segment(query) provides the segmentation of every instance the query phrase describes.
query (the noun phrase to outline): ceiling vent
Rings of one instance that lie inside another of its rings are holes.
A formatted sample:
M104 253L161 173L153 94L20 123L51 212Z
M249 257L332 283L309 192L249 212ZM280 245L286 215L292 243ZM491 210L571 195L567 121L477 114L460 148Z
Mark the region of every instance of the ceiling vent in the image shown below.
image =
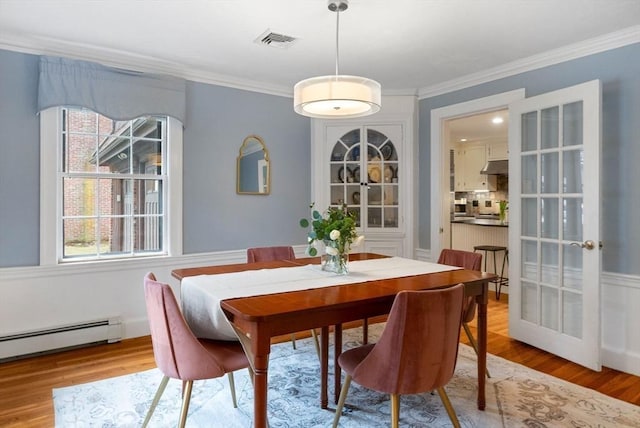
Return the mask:
M293 45L297 40L297 39L291 36L286 35L274 32L268 29L254 40L255 43L262 45L284 49L286 49Z

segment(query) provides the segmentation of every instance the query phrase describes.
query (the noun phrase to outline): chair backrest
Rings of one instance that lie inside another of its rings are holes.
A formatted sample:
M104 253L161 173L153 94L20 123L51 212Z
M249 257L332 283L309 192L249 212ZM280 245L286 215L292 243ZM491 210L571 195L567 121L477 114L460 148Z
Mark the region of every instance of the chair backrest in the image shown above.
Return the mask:
M273 246L271 247L265 247L251 248L247 249L247 263L278 260L294 260L296 257L292 246Z
M449 249L443 249L441 252L437 263L460 267L470 270L475 270L480 271L482 262L482 254L468 251Z
M470 270L480 271L482 263L482 254L463 250L443 249L441 252L437 263L460 267ZM463 322L466 323L470 322L474 319L476 310L476 304L475 297L467 297L464 307L463 316Z
M193 334L185 320L173 293L169 285L157 281L153 273L148 273L144 279L144 286L145 298L155 360L158 367L166 376L177 379L188 380L199 379L201 374L205 369L209 373L211 378L224 375L226 370L214 359Z
M353 371L353 379L364 386L384 393L411 394L425 392L446 385L453 375L457 357L464 293L463 284L442 289L419 291L402 291L396 296L384 330L379 340L369 354ZM366 378L366 383L361 381Z

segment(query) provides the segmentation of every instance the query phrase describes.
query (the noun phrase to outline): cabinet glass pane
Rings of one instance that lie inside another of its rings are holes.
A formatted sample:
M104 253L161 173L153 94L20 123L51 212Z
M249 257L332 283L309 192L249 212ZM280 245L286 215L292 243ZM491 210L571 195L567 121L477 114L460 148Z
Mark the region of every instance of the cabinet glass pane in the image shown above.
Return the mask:
M563 294L563 325L562 332L577 338L582 338L582 296L583 295L565 291Z
M360 206L360 187L362 187L358 184L359 185L348 185L347 188L347 196L346 203L350 206Z
M385 206L389 206L398 205L398 186L391 184L385 184L383 189L383 193L384 197L383 202Z
M383 180L383 174L382 163L378 161L369 161L367 165L367 183L381 183Z
M559 298L558 289L549 287L541 286L541 305L540 309L541 321L540 325L554 330L558 330L558 310Z
M522 221L521 225L522 235L532 237L537 237L537 198L522 198Z
M331 195L330 204L337 206L341 205L345 203L345 185L337 184L339 185L331 185L330 188Z
M566 193L583 193L583 184L582 179L584 159L582 150L570 150L563 152L563 176L562 180L563 184L563 191Z
M559 152L554 152L552 153L545 153L541 154L541 175L540 179L541 193L559 193L559 187L558 179L559 173Z
M583 262L582 253L583 249L578 246L572 246L566 243L563 247L563 285L564 287L576 290L582 290L583 276L582 272Z
M524 152L536 150L537 146L537 111L525 113L521 115L521 151Z
M367 143L372 145L378 148L388 141L388 140L387 136L380 132L374 129L369 128L368 130L367 128Z
M583 101L563 105L563 145L566 146L581 145L583 142Z
M542 260L541 267L541 281L547 284L559 286L559 257L558 244L555 243L541 242L541 256Z
M372 184L368 186L367 191L368 196L367 197L367 201L369 205L382 205L382 185L376 185Z
M559 203L558 198L541 198L541 237L546 238L559 239L559 227L558 223Z
M563 201L563 237L565 240L582 241L583 219L582 198L565 198Z
M360 227L362 226L360 216L360 208L350 207L348 209L347 207L347 212L352 214L354 217L356 221L356 227Z
M537 241L531 241L523 240L521 242L522 250L522 254L521 277L535 281L539 280L538 279L538 266Z
M370 228L382 228L382 211L381 207L369 207L367 211L368 211L367 220L367 226Z
M525 155L521 157L522 165L522 175L521 192L524 194L532 194L537 193L537 154L531 155Z
M536 284L530 282L522 281L521 286L521 319L537 324L538 319L537 314L538 301Z
M554 107L541 110L541 149L556 148L559 146L559 107L555 106Z
M384 227L387 228L394 228L398 227L398 208L394 207L385 207L384 210Z

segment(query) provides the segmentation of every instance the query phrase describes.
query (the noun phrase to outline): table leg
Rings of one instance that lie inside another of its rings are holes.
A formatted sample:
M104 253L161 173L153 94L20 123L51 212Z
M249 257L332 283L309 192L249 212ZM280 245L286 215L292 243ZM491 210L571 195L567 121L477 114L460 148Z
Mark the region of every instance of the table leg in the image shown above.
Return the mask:
M268 369L270 345L270 339L265 339L266 341L262 352L267 352L259 356L260 348L257 342L253 343L251 339L241 330L232 324L232 326L237 335L251 366L253 372L254 400L254 428L268 428L267 405L268 377Z
M477 325L478 333L478 391L477 404L479 410L484 410L486 405L485 388L486 381L487 341L487 315L488 293L488 282L483 284L483 290L482 294L476 297L478 309Z
M341 369L338 363L338 358L342 351L342 324L335 325L334 338L334 400L336 404L338 403L342 385L341 384Z
M320 348L321 350L321 389L320 394L321 408L325 410L328 406L328 365L329 329L327 325L321 328Z

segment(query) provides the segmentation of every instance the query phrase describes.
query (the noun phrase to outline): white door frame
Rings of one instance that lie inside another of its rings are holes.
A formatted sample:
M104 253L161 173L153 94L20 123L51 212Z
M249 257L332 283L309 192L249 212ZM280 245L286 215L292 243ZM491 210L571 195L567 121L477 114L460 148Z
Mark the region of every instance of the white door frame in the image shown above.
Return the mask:
M444 237L450 235L449 207L448 198L444 198L449 192L449 146L448 141L445 137L445 124L447 120L505 108L511 103L525 98L525 88L519 89L440 108L431 110L431 198L430 202L431 214L430 254L432 260L436 260L442 249L449 247ZM518 213L509 213L513 215Z

